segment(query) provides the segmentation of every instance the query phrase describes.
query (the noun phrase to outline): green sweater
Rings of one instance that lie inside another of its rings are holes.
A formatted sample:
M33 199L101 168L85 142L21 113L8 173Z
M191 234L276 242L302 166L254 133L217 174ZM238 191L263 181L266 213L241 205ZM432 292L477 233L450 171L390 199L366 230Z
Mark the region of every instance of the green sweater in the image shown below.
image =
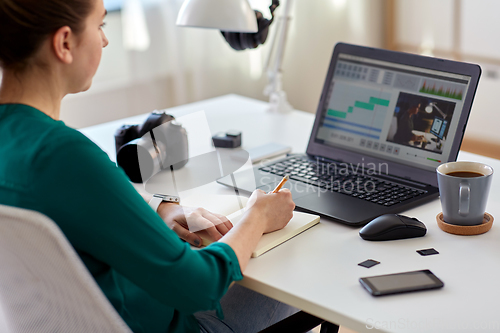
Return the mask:
M215 243L201 250L193 250L176 235L148 205L129 182L124 172L113 163L103 151L81 133L66 126L63 122L54 120L37 109L25 105L9 104L0 106L0 204L8 205L38 211L50 217L62 230L112 305L134 332L200 332L197 322L192 314L197 311L215 309L220 313L219 299L224 295L232 281L242 279L240 268L236 255L227 244Z

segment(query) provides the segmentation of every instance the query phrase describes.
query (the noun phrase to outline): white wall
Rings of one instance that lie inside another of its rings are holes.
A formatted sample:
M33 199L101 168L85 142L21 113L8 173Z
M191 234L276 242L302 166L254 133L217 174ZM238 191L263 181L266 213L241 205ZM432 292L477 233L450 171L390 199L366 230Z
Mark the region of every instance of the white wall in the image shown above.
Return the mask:
M104 51L103 58L92 88L87 92L66 97L63 102L61 117L69 126L82 127L137 114L230 93L235 93L264 100L268 98L262 94L267 80L262 74L262 67L268 53L271 40L257 49L238 52L231 49L223 39L218 31L201 29L177 28L173 25L177 13L174 7L160 10L156 7L148 7L146 11L152 43L150 50L143 52L127 51L122 47L121 19L119 13L111 13L107 19L106 31L110 44ZM382 47L384 19L383 0L295 0L287 48L283 65L283 85L294 108L311 112L315 112L334 45L339 41ZM270 1L253 0L266 7ZM281 6L275 13L280 14Z
M344 42L382 48L384 35L383 31L385 19L383 1L374 0L295 0L295 5L289 41L284 61L284 90L288 93L290 102L294 108L315 113L330 61L334 46L338 42Z
M465 56L465 61L477 62L481 65L483 72L476 95L466 133L470 137L479 140L500 144L500 132L498 128L500 121L500 109L498 101L498 91L500 91L500 41L498 37L500 33L500 21L498 15L500 11L500 0L461 0L462 7L461 11L460 50ZM481 58L475 60L475 55Z
M454 0L400 0L395 3L396 7L395 20L395 32L396 42L406 45L414 45L419 46L423 49L432 49L436 48L451 51L453 47L453 38Z

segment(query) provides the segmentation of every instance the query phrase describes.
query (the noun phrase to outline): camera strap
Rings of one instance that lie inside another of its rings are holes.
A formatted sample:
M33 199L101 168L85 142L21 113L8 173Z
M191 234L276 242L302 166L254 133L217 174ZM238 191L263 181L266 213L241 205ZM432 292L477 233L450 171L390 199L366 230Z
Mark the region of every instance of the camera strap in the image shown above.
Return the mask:
M161 170L163 170L165 169L162 162L161 154L160 150L157 145L155 137L153 132L151 129L150 133L154 149L155 149L157 156L158 160Z

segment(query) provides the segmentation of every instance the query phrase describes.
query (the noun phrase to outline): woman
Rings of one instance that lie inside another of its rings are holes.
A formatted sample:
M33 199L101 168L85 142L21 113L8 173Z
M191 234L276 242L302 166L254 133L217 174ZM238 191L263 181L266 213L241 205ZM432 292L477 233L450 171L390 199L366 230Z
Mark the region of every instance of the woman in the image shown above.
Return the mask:
M244 331L244 326L255 332L291 313L291 308L237 286L231 288L229 294L221 300L227 319L224 324L212 312L194 313L203 310L216 310L220 318L222 313L219 302L233 281L241 279L251 254L262 234L284 227L291 217L294 206L290 192L285 190L275 194L254 192L248 203L249 208L241 222L235 227L224 217L215 215L201 209L189 210L188 217L211 225L208 231L218 242L200 250L193 250L166 226L170 226L184 239L194 243L200 238L185 229L186 219L182 207L171 203L162 203L155 213L137 193L122 171L117 168L99 148L79 132L64 125L59 119L61 99L67 94L87 90L98 67L102 50L108 43L102 30L105 11L102 0L0 0L0 65L4 72L0 89L0 203L42 212L58 224L114 307L134 332L200 332L221 332Z
M401 144L410 145L410 141L415 142L413 143L420 142L425 138L421 135L417 135L413 134L414 127L414 123L413 118L417 115L421 108L421 104L417 103L409 108L398 118L396 135L395 133L394 137L394 141Z

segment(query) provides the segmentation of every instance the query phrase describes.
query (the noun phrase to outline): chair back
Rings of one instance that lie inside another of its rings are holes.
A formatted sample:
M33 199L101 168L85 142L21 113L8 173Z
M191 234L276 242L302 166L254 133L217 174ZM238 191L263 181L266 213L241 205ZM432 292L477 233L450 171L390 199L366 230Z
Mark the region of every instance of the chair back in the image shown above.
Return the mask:
M131 331L109 302L75 251L57 225L43 214L33 211L0 205L0 332L13 333L21 333L90 332L123 333Z

